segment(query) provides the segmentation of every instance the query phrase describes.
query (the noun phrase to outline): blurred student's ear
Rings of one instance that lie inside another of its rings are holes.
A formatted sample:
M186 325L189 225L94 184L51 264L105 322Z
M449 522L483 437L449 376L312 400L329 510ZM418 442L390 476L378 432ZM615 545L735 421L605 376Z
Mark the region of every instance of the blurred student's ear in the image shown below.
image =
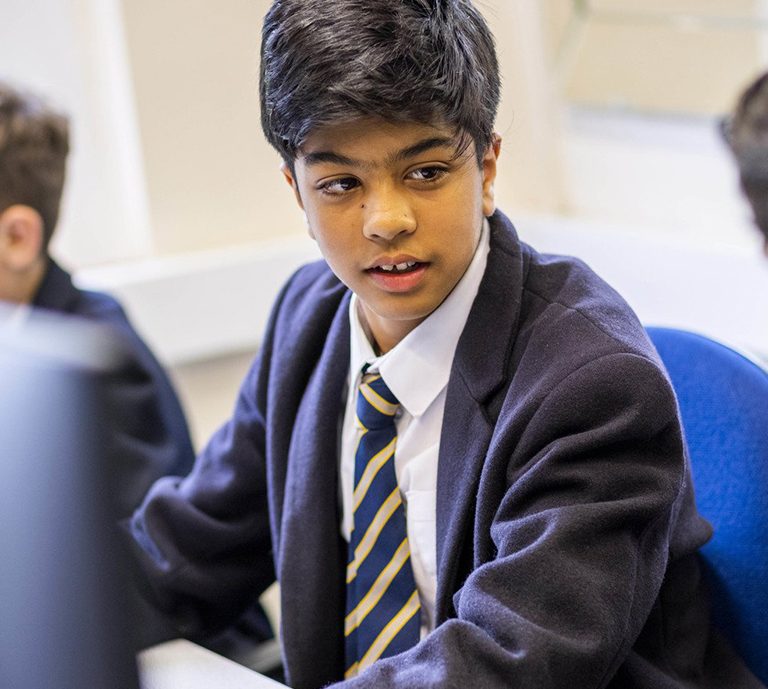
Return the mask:
M0 300L15 303L27 303L32 301L44 276L47 262L43 246L43 221L39 213L29 206L18 204L5 209L0 215Z
M7 270L15 272L24 272L30 269L41 259L43 240L43 223L41 215L34 209L25 205L18 204L9 207L0 214L0 263Z

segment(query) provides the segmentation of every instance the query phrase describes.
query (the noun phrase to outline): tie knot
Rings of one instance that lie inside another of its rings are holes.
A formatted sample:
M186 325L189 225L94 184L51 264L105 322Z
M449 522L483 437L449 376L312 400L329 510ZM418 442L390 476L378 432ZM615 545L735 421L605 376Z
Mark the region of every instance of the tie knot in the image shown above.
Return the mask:
M385 428L394 424L394 417L399 407L399 402L386 385L382 377L377 373L364 376L359 388L357 404L357 415L360 422L367 430Z

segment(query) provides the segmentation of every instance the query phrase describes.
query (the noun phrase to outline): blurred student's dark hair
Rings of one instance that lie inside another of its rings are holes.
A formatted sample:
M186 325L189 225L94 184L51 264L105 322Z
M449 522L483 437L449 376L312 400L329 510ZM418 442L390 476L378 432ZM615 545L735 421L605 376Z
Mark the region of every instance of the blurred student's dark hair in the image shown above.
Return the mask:
M463 145L474 142L479 160L491 141L500 92L500 79L493 37L484 19L469 0L336 0L329 2L309 2L305 0L275 0L265 18L262 37L260 90L262 127L269 142L291 166L308 135L318 127L343 123L370 116L393 122L413 122L453 127L464 138Z
M768 242L768 73L764 73L752 82L740 96L732 116L726 119L724 125L724 135L734 154L739 168L741 186L752 207L756 223Z
M46 249L57 223L61 198L65 179L66 160L69 152L69 130L67 118L50 107L37 96L17 89L6 83L0 82L0 212L13 205L20 204L30 206L41 215L43 222L43 244Z

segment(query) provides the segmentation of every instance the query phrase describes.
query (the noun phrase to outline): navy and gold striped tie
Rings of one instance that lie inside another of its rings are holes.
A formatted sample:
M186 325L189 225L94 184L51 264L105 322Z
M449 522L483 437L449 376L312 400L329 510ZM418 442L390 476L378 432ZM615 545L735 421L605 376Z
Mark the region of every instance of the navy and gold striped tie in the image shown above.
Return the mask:
M353 500L354 523L349 545L349 557L347 569L347 603L345 623L346 667L345 678L353 677L381 657L391 656L406 650L418 642L420 633L420 603L411 565L404 510L396 478L394 460L396 441L395 415L399 405L381 377L377 374L364 376L358 393L356 417L362 433L356 452Z

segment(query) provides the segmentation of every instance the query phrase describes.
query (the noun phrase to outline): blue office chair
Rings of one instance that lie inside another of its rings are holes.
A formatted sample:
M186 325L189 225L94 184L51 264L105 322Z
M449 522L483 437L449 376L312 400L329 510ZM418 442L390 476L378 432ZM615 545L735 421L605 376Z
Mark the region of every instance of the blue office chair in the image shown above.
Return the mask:
M768 680L768 370L739 352L706 337L677 329L649 327L648 332L668 371L678 398L691 461L697 504L700 511L714 526L715 535L702 551L712 582L715 624L740 653L750 668L765 684Z

